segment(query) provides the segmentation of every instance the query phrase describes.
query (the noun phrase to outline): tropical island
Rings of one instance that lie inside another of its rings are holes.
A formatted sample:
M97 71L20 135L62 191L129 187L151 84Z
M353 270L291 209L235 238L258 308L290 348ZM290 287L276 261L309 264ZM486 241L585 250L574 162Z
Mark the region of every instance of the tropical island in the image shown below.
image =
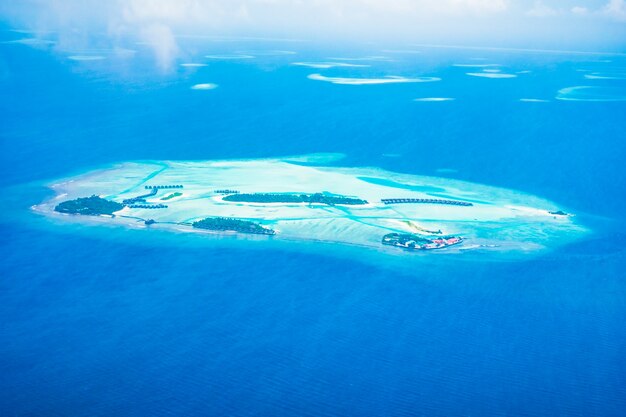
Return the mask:
M113 213L124 208L124 205L116 202L107 200L93 194L92 196L65 201L55 206L54 210L60 213L87 215L93 216L102 215L113 215Z
M58 181L51 185L57 196L34 207L39 212L49 215L79 215L87 221L95 216L106 216L107 221L139 227L188 231L235 234L272 236L275 241L292 242L302 240L348 244L397 253L430 250L445 253L461 253L469 250L530 252L558 246L579 237L587 231L557 205L545 199L516 191L445 178L400 174L374 168L344 168L324 166L324 154L308 157L231 161L181 161L130 162Z
M246 194L234 193L223 198L223 201L255 203L292 203L325 204L330 206L337 205L362 205L369 203L365 200L343 196L327 195L323 193L305 194L283 194L261 193Z
M409 234L391 233L383 236L382 243L385 245L395 246L407 249L416 250L422 250L439 249L461 243L464 239L458 236L444 236L430 237L414 234Z
M230 231L243 233L267 235L274 235L275 231L271 229L264 227L257 223L245 220L221 217L215 217L213 218L207 218L191 223L194 228L218 231Z

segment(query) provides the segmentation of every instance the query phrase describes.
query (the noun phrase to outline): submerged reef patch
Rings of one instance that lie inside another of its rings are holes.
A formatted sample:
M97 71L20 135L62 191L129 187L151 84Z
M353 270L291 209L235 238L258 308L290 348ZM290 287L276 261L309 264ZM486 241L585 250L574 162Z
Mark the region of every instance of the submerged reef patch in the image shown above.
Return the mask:
M558 100L569 101L594 102L617 102L626 101L626 88L614 87L586 86L576 86L572 87L569 87L559 90L556 97Z
M439 81L442 79L435 77L423 77L411 78L399 76L387 76L380 78L360 78L338 77L330 77L319 74L312 74L307 77L312 80L329 82L334 84L351 85L366 85L385 84L408 83L418 83Z

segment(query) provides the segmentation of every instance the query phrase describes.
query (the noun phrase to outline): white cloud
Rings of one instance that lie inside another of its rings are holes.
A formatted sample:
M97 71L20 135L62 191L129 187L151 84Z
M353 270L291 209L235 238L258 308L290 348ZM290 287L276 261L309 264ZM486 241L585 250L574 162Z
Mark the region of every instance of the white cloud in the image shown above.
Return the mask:
M621 22L626 22L626 1L622 0L611 0L603 7L601 12L605 15L611 18Z
M178 55L179 49L173 33L169 26L161 23L151 23L141 28L139 33L140 39L152 48L155 54L156 61L161 69L165 70L169 69L175 58Z
M611 36L613 43L625 43L626 35L616 41L626 30L608 31L601 26L609 19L619 25L626 20L625 0L596 0L572 7L574 0L318 0L22 0L18 1L0 1L0 18L12 25L37 31L52 30L58 32L58 47L63 50L86 48L98 34L107 33L110 48L132 48L135 41L152 48L157 64L164 69L171 68L172 61L185 54L185 45L180 35L215 35L219 34L308 39L336 42L343 40L368 40L413 43L448 43L501 44L552 40L557 32L560 39L569 39L574 46L577 40L597 39L600 44ZM581 19L574 20L574 15L587 15L584 27Z
M61 50L84 48L89 41L89 33L108 32L113 47L118 47L121 40L133 39L152 48L158 65L164 69L170 68L172 62L182 51L175 35L183 34L210 34L225 33L248 34L267 34L274 36L320 38L350 37L358 40L364 36L381 37L411 33L425 35L432 31L454 31L471 24L467 17L493 16L506 12L509 0L264 0L23 0L19 2L0 2L0 18L7 16L35 30L52 30L59 33Z
M557 10L545 4L541 1L535 1L535 2L532 8L526 12L526 15L534 17L541 17L539 18L554 16L560 13Z
M450 2L453 7L456 6L462 6L476 13L496 13L505 11L508 7L508 1L504 0L453 0Z

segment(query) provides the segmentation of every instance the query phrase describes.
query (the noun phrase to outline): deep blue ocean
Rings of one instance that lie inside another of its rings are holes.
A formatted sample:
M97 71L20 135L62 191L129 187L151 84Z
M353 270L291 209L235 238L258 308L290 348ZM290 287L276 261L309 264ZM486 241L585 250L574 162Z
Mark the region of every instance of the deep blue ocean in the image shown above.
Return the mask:
M64 50L56 46L5 42L24 38L22 33L2 31L0 49L0 192L4 201L0 221L0 416L624 416L626 401L626 56L392 45L321 45L309 42L182 38L185 54L168 69L159 69L145 45L128 45L137 52L103 50ZM509 259L426 258L408 268L364 259L357 249L277 246L208 241L213 238L103 226L76 226L46 219L28 209L52 194L44 185L55 179L128 160L254 158L317 152L344 153L340 166L375 166L404 173L443 176L521 190L555 201L593 231L585 239L540 255ZM377 85L341 85L306 78L314 72L331 77L440 76L439 82ZM291 63L383 56L348 62L370 67L308 68ZM583 97L599 101L557 100L560 89L590 85ZM517 77L500 79L465 75L494 68ZM239 53L255 58L224 60L204 56ZM191 90L191 85L217 83L216 90ZM455 98L444 102L414 102L414 98ZM454 64L497 64L501 67L461 67ZM104 56L96 60L74 60L70 56ZM207 63L206 67L183 67L180 63Z

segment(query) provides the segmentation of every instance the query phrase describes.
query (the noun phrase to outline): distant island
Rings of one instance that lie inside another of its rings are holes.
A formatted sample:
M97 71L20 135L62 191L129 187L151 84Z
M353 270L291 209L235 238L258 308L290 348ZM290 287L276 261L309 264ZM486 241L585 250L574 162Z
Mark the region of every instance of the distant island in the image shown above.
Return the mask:
M231 231L243 233L267 235L274 235L275 231L271 229L263 227L260 224L249 221L231 218L219 217L207 218L191 223L194 228L218 231Z
M279 159L177 162L169 161L126 163L57 182L51 186L57 196L33 208L46 214L83 215L85 219L95 216L108 216L108 221L153 229L191 230L261 235L291 242L299 240L342 243L375 248L380 251L404 249L408 252L430 251L459 253L470 250L530 252L569 242L586 231L571 216L550 201L520 192L445 178L425 177L395 173L373 168L353 168L320 166L324 159L323 155Z

